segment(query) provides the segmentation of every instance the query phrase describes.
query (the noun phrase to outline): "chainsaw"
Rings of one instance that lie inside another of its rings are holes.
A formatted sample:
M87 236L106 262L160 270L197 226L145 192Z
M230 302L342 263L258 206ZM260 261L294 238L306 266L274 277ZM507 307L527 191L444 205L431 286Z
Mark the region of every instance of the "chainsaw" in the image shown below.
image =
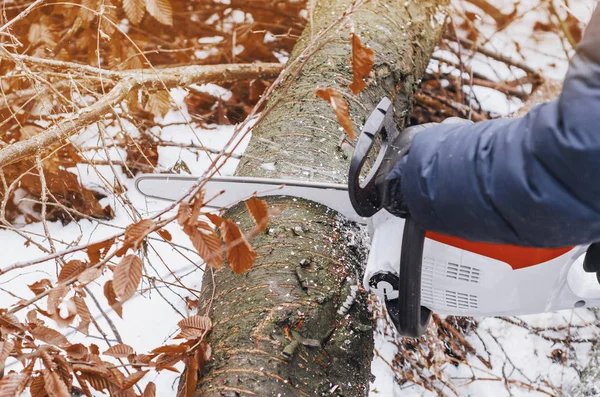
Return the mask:
M351 163L348 184L321 183L309 181L246 177L213 177L204 185L206 198L210 198L209 206L218 209L226 208L253 196L293 196L320 203L338 212L347 218L368 227L371 244L363 281L365 288L375 293L384 302L390 318L401 336L420 337L426 330L432 312L442 315L489 316L533 314L572 308L600 306L600 244L553 249L533 248L474 242L426 231L410 215L405 219L395 217L382 208L380 198L375 189L375 180L386 175L402 154L394 143L406 139L398 131L392 116L392 103L385 97L370 115L357 141ZM151 174L137 177L135 183L137 190L146 197L174 201L188 193L199 181L198 177L164 174Z

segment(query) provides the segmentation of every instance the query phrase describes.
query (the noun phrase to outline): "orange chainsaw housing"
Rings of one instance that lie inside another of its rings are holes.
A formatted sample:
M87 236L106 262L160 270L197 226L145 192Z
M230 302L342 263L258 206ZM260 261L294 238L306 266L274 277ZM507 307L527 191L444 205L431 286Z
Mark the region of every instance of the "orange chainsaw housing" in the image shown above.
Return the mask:
M428 231L425 236L432 240L481 255L507 263L515 270L530 267L549 261L563 255L575 247L555 248L537 248L523 247L511 245L487 243L473 242L454 237L448 236L433 232Z

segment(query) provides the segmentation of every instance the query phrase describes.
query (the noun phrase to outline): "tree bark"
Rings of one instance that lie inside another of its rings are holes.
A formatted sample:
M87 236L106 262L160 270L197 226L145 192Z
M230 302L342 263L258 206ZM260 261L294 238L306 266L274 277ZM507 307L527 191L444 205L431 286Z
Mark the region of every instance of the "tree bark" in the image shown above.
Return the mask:
M292 198L270 198L268 204L280 206L283 211L271 223L267 232L254 238L252 244L259 254L253 269L238 277L226 269L205 273L200 308L203 314L208 307L215 326L209 337L214 357L206 366L198 386L197 395L208 396L366 396L371 378L370 365L373 353L373 336L365 293L356 293L356 300L347 313L346 308L360 281L365 255L358 228L330 210L314 203ZM351 4L351 0L323 0L317 2L312 18L290 57L290 62L298 57L309 44L318 50L291 72L270 99L267 116L254 127L252 140L238 169L238 175L305 179L346 184L348 164L352 146L342 141L343 133L328 103L316 97L315 88L333 86L346 97L357 133L379 99L386 96L394 100L396 121L401 129L410 113L414 90L424 72L443 27L445 3L435 0L406 1L384 0L368 2L349 17L350 22L331 30L319 43L311 43L311 37L332 24ZM375 53L375 66L365 90L356 97L346 87L352 82L350 26ZM247 230L251 227L251 219L243 206L236 206L225 214Z

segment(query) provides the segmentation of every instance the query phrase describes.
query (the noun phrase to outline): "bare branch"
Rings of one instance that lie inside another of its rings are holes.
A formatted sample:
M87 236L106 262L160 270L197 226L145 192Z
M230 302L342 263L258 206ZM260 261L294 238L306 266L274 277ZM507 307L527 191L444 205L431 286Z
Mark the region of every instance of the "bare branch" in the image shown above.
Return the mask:
M81 109L75 114L34 137L21 141L0 150L0 168L43 151L52 145L65 140L108 113L132 91L143 87L156 90L181 86L197 83L204 83L227 82L260 78L265 79L276 77L284 67L280 64L274 63L257 64L233 64L168 68L153 71L141 70L123 73L123 80L116 85L103 97L92 105Z

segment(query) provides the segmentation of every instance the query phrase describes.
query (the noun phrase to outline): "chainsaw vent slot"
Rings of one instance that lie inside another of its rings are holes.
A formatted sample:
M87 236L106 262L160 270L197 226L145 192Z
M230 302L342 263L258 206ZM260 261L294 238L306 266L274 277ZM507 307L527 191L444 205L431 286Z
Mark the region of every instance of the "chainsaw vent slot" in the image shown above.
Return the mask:
M445 293L445 299L447 307L462 309L478 309L478 301L477 296L469 294L458 292L446 290Z
M480 269L472 267L453 263L447 263L445 275L446 277L467 282L475 283L479 283L480 279Z
M465 309L478 309L478 296L461 292L454 291L443 288L435 288L444 285L444 279L450 278L456 280L475 283L480 283L481 271L477 268L439 261L429 257L424 257L422 272L422 281L421 300L423 305L430 308Z

